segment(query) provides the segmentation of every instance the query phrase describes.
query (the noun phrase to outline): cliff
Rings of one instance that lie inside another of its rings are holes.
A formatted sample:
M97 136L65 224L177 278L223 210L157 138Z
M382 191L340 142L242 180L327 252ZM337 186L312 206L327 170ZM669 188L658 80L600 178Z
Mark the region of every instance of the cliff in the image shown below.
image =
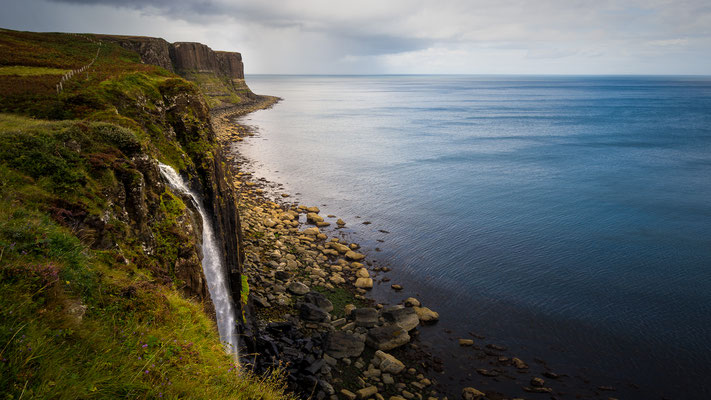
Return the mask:
M176 66L198 65L202 59L187 57L183 64L168 63L171 46L161 39L113 37L63 34L46 34L0 30L0 68L13 73L0 74L0 341L5 344L0 372L0 387L10 396L73 398L160 398L280 398L284 391L274 379L265 381L236 373L233 361L223 350L210 314L214 314L202 268L202 223L195 204L166 185L159 172L158 162L173 166L200 196L219 240L236 307L241 312L241 230L231 178L211 124L208 103L197 85L172 73ZM221 56L212 51L216 65L236 77L236 56ZM99 52L90 68L65 80L65 72L84 66ZM55 89L61 81L63 92Z

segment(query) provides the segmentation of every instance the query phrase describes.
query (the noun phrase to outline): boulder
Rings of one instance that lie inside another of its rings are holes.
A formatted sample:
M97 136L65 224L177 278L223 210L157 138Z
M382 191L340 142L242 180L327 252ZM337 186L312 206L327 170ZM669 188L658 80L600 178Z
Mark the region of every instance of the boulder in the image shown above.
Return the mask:
M437 322L439 318L439 314L426 307L421 307L415 306L413 307L421 323L426 324Z
M300 307L300 314L301 318L307 321L314 322L320 322L328 319L330 315L326 311L313 304L309 303L302 303Z
M410 341L410 337L407 331L396 325L392 325L388 324L388 325L381 326L370 329L366 339L366 343L373 348L385 351L393 349L403 345Z
M403 330L410 331L419 325L419 319L414 309L409 307L397 306L393 306L383 310L381 314L386 322L400 326Z
M310 227L312 228L308 228L301 232L302 234L311 236L318 235L320 232L318 228L316 227Z
M411 297L408 297L404 302L405 306L412 307L420 307L421 305L420 301L415 298Z
M365 346L359 337L344 331L337 331L329 334L326 345L326 353L332 357L338 359L346 357L357 357L361 355Z
M346 252L345 257L350 260L355 261L359 261L364 259L365 257L365 255L356 252L351 250L350 250Z
M358 326L369 328L376 326L378 321L378 312L373 308L358 308L353 310L350 317L353 317L355 324Z
M358 277L354 285L356 288L365 289L371 289L373 286L373 280L372 278L368 278Z
M528 367L528 366L525 362L518 358L514 357L511 361L517 369L527 369Z
M375 356L378 360L379 364L379 369L384 373L398 374L404 370L405 366L403 363L393 356L380 350L376 350Z
M349 247L343 244L335 242L331 242L331 247L338 251L339 253L344 254L348 252L350 250Z
M465 400L477 400L482 398L486 396L485 393L482 392L472 387L465 387L462 391L462 398Z
M369 386L361 389L357 391L358 398L361 399L365 399L369 398L377 393L378 393L378 391L377 387L373 386Z
M327 312L331 312L334 308L332 302L326 298L323 294L316 292L311 292L307 293L304 297L305 302L313 304Z
M287 290L292 293L296 295L303 295L309 292L309 287L304 284L300 282L292 282L287 286Z

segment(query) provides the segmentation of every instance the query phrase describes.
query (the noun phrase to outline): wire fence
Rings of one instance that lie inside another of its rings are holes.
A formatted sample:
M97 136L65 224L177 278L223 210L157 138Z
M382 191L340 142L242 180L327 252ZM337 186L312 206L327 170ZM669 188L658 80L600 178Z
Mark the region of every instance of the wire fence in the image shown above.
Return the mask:
M98 57L103 43L85 35L77 34L70 34L72 35L82 37L89 41L98 45L96 53L94 57L89 64L82 66L82 67L68 72L63 75L60 81L56 86L57 93L58 95L62 92L64 87L64 83L76 75L86 71L94 64Z

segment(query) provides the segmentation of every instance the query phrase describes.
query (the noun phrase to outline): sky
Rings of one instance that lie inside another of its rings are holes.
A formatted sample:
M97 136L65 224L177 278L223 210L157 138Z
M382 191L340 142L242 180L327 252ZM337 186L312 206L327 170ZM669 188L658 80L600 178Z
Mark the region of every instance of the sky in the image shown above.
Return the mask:
M201 42L216 50L242 52L246 74L623 74L711 75L711 0L633 0L627 1L589 0L507 0L491 1L469 0L270 0L253 1L233 0L3 0L0 27L14 30L80 32L163 37L170 42L183 41Z

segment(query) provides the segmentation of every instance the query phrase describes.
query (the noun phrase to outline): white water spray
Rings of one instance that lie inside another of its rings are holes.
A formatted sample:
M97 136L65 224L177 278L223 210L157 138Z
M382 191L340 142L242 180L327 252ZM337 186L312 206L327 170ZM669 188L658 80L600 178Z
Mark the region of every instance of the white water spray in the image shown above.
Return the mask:
M202 232L202 266L211 299L215 309L218 328L220 338L228 352L233 354L236 362L238 358L238 345L234 309L219 248L215 236L211 220L205 211L201 199L197 194L190 190L184 181L172 167L159 163L160 172L173 190L189 195L192 199L202 218L203 225Z

